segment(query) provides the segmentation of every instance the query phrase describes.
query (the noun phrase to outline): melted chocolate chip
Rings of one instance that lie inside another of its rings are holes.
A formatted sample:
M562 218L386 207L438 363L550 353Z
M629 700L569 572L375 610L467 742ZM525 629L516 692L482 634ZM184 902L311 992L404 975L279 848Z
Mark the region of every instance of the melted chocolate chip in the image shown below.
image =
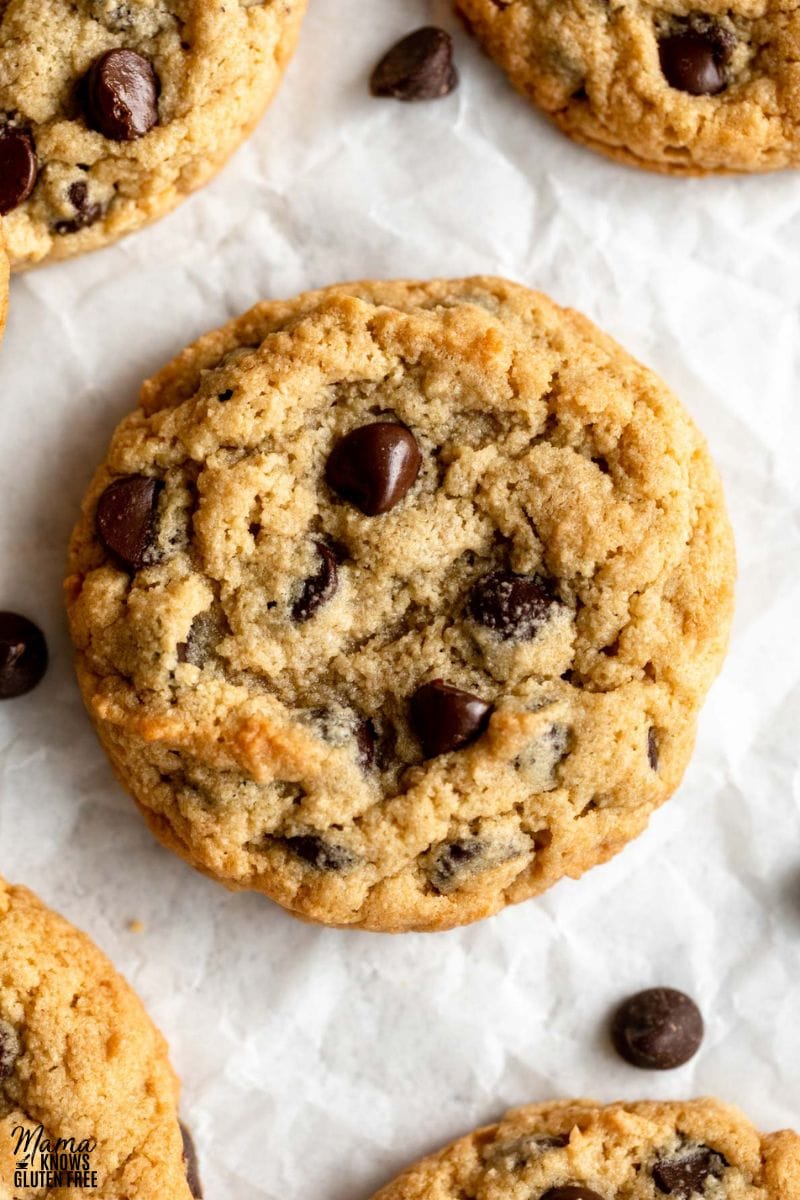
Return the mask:
M720 1178L728 1164L724 1156L706 1146L699 1146L694 1148L687 1149L685 1153L656 1162L652 1169L652 1176L658 1190L679 1200L691 1200L691 1196L701 1196L707 1178Z
M98 502L95 521L97 534L104 547L128 568L137 571L152 562L155 545L157 508L159 495L163 486L161 481L150 477L135 475L117 479L105 489Z
M367 515L372 516L386 513L400 502L415 482L421 465L421 455L416 440L408 429L395 422L378 422L356 428L339 441L330 455L326 467L326 480L332 489Z
M557 1187L549 1190L542 1195L540 1200L604 1200L599 1194L593 1190L582 1186L572 1185L567 1186Z
M0 1019L0 1082L11 1075L21 1051L19 1039L15 1029L4 1020Z
M457 840L444 845L436 855L431 869L428 874L429 881L436 891L442 894L447 894L457 888L482 859L485 851L485 844L480 838Z
M412 726L422 745L425 757L430 758L462 748L480 736L487 726L493 707L473 694L445 684L443 680L439 679L422 685L413 695L410 702L410 717Z
M35 144L33 137L28 131L7 126L0 127L0 215L8 214L25 201L33 191L38 173Z
M337 559L333 551L323 543L317 541L315 545L321 561L319 570L305 581L300 594L291 611L292 618L299 623L303 623L312 617L322 605L332 598L338 587Z
M285 844L294 854L316 870L323 872L345 872L355 866L357 859L353 853L345 847L327 842L315 835L302 835L283 839Z
M689 27L659 40L659 55L662 72L671 87L695 96L719 94L727 87L727 76L725 66L730 56L730 47L719 31L710 27Z
M655 728L651 727L648 731L647 748L648 761L651 768L656 773L659 767L659 745L657 732Z
M416 30L395 44L378 63L371 76L370 89L373 96L393 98L404 101L428 100L447 96L458 84L458 75L453 62L453 48L451 36L440 28L430 26Z
M12 612L0 612L0 700L18 697L32 690L42 680L48 664L48 651L44 636L39 628L27 618Z
M117 48L106 52L97 59L86 76L83 91L87 120L90 126L111 140L121 142L139 139L158 123L158 109L159 79L150 60L138 52L129 49Z
M513 638L532 638L547 621L558 603L537 578L504 571L496 571L480 580L473 589L469 603L470 614L480 624L495 631L505 640Z
M194 1200L203 1200L203 1192L200 1180L197 1154L193 1139L187 1127L181 1121L180 1126L183 1148L183 1158L187 1180L190 1192Z
M612 1023L612 1040L619 1054L628 1062L640 1068L658 1070L674 1069L686 1063L695 1055L701 1044L704 1032L702 1015L693 1000L682 992L668 988L654 988L639 993L626 1000L617 1010Z
M88 184L82 180L78 180L70 185L67 194L69 201L75 210L75 217L56 222L53 228L58 235L65 235L76 232L92 225L102 216L102 206L98 203L90 203L89 198Z

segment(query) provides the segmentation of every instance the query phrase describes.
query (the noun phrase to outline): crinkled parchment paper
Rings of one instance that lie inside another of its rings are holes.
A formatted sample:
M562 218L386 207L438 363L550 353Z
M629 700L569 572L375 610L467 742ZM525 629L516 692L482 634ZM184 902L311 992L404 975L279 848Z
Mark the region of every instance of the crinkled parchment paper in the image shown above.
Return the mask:
M361 1200L407 1162L513 1104L555 1096L666 1097L713 1093L739 1103L765 1128L800 1123L800 776L797 765L800 724L800 175L679 182L627 171L568 143L518 97L460 27L445 0L312 0L301 47L276 103L251 141L212 185L161 223L109 250L14 280L9 330L0 359L0 607L18 608L44 625L53 665L36 693L0 706L0 871L34 889L93 936L134 984L170 1041L210 1200ZM59 593L66 541L82 492L117 420L133 406L139 382L193 338L262 299L356 277L460 275L473 272L505 273L584 311L667 379L699 421L722 468L738 539L741 574L733 650L704 711L698 750L680 793L616 861L493 920L446 935L375 936L306 927L255 895L229 895L156 846L114 779L84 716L72 673ZM673 1074L646 1074L615 1060L604 1039L607 1010L620 995L658 982L684 987L701 1002L709 1028L696 1061ZM445 100L414 106L370 99L365 82L372 64L396 37L431 20L453 30L462 82Z

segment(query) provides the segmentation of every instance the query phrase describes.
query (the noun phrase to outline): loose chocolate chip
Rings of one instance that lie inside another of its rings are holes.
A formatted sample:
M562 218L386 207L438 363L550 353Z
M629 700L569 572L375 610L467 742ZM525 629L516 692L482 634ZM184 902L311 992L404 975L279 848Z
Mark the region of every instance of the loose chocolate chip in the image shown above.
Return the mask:
M21 1050L19 1039L15 1029L8 1023L0 1019L0 1081L9 1077L13 1070Z
M542 1195L540 1200L604 1200L598 1193L588 1188L580 1186L571 1186L557 1187L549 1190Z
M415 482L421 465L421 455L416 440L408 429L396 422L377 422L354 429L337 443L329 457L326 467L326 480L332 489L367 515L372 516L386 513L400 502Z
M693 1000L682 992L668 988L655 988L638 993L627 1000L619 1007L612 1021L612 1040L619 1054L631 1064L641 1068L659 1070L673 1069L686 1063L695 1055L702 1041L704 1030L702 1015Z
M427 100L447 96L458 84L458 75L453 62L453 48L451 36L440 28L430 26L419 29L402 39L387 52L374 69L369 83L372 96L393 98L404 101Z
M651 727L648 732L647 750L649 765L654 772L658 772L659 762L659 747L657 731L654 727Z
M480 624L495 631L505 640L513 638L532 638L547 621L558 603L537 578L504 571L496 571L481 579L475 586L470 597L469 607L472 617Z
M11 612L0 612L0 699L8 699L20 696L32 690L44 676L48 663L48 651L44 635L36 625L21 615Z
M129 49L117 48L106 52L97 59L87 74L83 91L89 125L109 139L120 142L134 140L143 136L158 123L158 109L159 79L150 60L138 52Z
M321 838L314 835L303 835L284 839L286 846L298 857L315 869L322 872L337 872L349 870L356 864L356 856L346 847L326 842Z
M100 203L89 203L88 184L82 179L71 184L67 192L68 198L76 213L74 218L59 221L53 227L55 232L60 235L64 235L76 232L95 223L102 216L102 208Z
M0 128L0 215L6 215L25 201L33 191L38 173L35 145L32 135L27 131L6 126Z
M374 764L376 753L376 733L372 722L368 720L361 720L356 728L355 737L358 753L358 760L363 770L367 770Z
M130 569L136 571L152 562L156 530L156 515L159 495L163 486L161 481L151 477L135 475L117 479L105 489L98 502L95 521L97 534L104 547Z
M300 594L292 608L291 616L297 623L303 623L312 617L322 605L332 598L338 587L337 561L334 552L323 543L317 541L315 545L321 560L319 571L305 580Z
M493 707L473 694L445 684L443 680L438 679L420 686L412 697L410 703L411 724L421 743L425 757L430 758L459 749L476 739L486 729Z
M190 1192L194 1200L203 1200L203 1192L200 1180L197 1154L193 1139L187 1127L181 1121L180 1125L183 1147L183 1158L187 1180Z
M652 1169L652 1176L658 1190L679 1200L688 1200L695 1195L701 1196L707 1178L720 1178L728 1164L724 1156L706 1146L699 1146L688 1150L684 1154L656 1162Z
M659 41L659 53L662 72L671 87L695 96L718 94L726 88L725 54L720 49L719 40L710 33L688 29L668 36Z

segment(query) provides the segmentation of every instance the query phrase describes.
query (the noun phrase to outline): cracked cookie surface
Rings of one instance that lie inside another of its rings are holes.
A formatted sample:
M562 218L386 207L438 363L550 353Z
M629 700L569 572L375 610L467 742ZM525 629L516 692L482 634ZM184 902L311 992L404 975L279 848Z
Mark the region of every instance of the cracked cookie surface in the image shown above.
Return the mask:
M209 180L255 125L274 94L295 44L307 0L4 0L0 5L0 212L5 213L12 269L100 247L167 213L186 196Z
M100 1200L191 1200L177 1111L178 1084L170 1066L166 1044L145 1013L138 998L93 943L24 888L11 886L0 878L0 1200L36 1200L68 1194L69 1189L32 1186L19 1189L14 1180L17 1161L27 1158L29 1173L47 1169L35 1150L38 1127L53 1145L59 1139L91 1142L86 1170L97 1173L97 1186L87 1189ZM30 1134L30 1153L16 1153L20 1138Z
M101 740L159 839L229 887L257 889L308 920L380 930L439 929L478 919L604 861L645 828L650 815L677 787L691 753L698 709L724 655L732 606L734 557L719 480L699 432L667 387L585 319L526 289L495 278L455 281L353 284L261 306L190 347L143 388L140 408L122 423L90 488L73 539L66 593L81 690Z
M762 1136L738 1110L710 1098L688 1102L617 1104L601 1107L589 1101L570 1101L530 1106L509 1112L499 1124L480 1129L415 1165L373 1197L378 1200L512 1200L664 1200L800 1200L800 1137L790 1130Z
M800 10L794 0L626 0L455 0L473 30L519 91L542 109L572 138L627 164L675 174L766 171L800 166Z

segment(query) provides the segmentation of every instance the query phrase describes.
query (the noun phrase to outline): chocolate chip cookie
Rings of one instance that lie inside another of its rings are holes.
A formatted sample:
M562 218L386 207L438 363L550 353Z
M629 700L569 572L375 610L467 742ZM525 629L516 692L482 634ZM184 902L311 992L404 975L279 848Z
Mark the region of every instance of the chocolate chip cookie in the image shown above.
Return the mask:
M499 1124L480 1129L417 1164L379 1192L373 1200L417 1200L420 1196L448 1200L482 1197L505 1200L664 1200L800 1200L800 1137L790 1130L762 1136L738 1110L711 1099L690 1102L621 1104L600 1107L586 1100L530 1106L508 1113Z
M307 0L6 0L0 6L0 211L6 221L12 267L18 268L100 247L168 212L184 197L210 179L256 123L274 93L295 44Z
M188 349L143 388L140 408L122 422L88 493L73 540L66 593L81 690L102 742L158 837L196 866L233 888L257 889L311 921L379 930L440 929L481 918L609 858L646 827L650 814L676 789L691 754L698 708L723 658L731 613L735 557L720 484L701 435L669 389L581 316L502 279L362 284L261 305Z
M800 9L781 0L671 0L662 4L643 0L456 0L472 28L521 93L538 105L572 138L627 164L675 174L766 171L800 165L800 88L797 81Z
M26 889L11 886L0 878L0 1196L38 1197L89 1193L101 1200L189 1200L195 1194L186 1178L188 1165L177 1115L177 1081L169 1064L166 1043L147 1017L138 998L89 939L47 908ZM43 1176L57 1172L61 1178L47 1183Z

